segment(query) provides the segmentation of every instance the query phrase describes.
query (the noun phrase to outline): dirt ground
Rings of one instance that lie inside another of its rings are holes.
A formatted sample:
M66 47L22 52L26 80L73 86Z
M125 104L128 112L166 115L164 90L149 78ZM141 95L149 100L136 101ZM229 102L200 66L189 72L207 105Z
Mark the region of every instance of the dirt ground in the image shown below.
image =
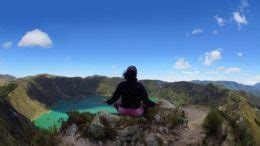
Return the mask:
M187 128L182 130L181 135L179 138L179 139L174 145L178 146L195 145L201 144L201 143L205 136L205 134L202 127L202 124L209 111L209 108L204 106L198 105L190 105L182 108L185 112L188 119L188 126Z

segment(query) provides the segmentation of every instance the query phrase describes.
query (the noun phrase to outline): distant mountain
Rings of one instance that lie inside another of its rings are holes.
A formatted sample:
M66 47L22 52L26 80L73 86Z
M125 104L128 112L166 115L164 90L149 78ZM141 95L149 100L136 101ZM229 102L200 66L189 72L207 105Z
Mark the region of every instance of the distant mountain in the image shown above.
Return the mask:
M260 90L260 83L257 83L253 86L256 88Z
M240 84L236 82L230 81L205 81L195 80L191 82L193 83L205 85L210 83L215 85L219 87L223 87L231 90L240 90L253 95L255 96L259 96L260 98L260 84L256 84L255 86L246 85Z
M12 81L16 79L14 76L8 75L4 74L6 75L1 75L0 73L0 85L10 81Z

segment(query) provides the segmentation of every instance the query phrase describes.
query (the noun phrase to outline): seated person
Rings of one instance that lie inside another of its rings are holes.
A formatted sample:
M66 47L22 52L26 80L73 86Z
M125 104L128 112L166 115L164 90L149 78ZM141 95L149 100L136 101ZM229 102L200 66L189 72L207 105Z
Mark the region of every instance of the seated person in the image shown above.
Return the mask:
M110 99L106 100L105 102L110 105L114 103L116 104L114 105L117 110L120 114L138 117L144 115L147 111L148 107L154 107L155 103L149 99L147 92L143 84L137 81L137 70L135 66L129 66L123 75L125 80L118 85L113 95ZM121 97L121 103L115 103L120 97Z

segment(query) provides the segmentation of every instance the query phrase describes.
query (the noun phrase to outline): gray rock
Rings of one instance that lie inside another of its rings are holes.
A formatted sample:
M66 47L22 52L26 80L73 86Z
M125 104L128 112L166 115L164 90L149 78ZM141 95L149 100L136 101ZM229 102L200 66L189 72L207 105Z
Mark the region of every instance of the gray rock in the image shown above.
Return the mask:
M69 136L75 136L77 131L78 131L78 128L76 124L74 122L66 131L66 135Z
M101 146L103 145L103 142L102 141L98 141L98 145Z
M138 126L136 125L134 126L129 126L125 128L124 129L119 131L119 137L120 141L133 142L137 141L140 136L140 131Z
M159 127L159 132L163 134L168 134L169 132L168 128L164 127Z
M161 118L160 114L156 114L154 118L154 119L156 123L160 123L161 122Z
M145 144L139 141L134 145L137 146L145 146Z
M96 115L93 120L91 124L90 123L89 128L88 130L89 134L95 138L99 138L105 136L105 128L103 124L101 123L98 115Z
M169 101L162 99L160 101L160 106L161 108L172 109L176 109L176 106L169 102Z
M146 136L145 137L145 143L149 146L159 146L159 142L158 139L155 134L152 133Z
M109 114L109 113L105 111L102 111L98 113L98 115L100 119L102 118L108 123L106 124L110 124L108 125L113 128L119 123L120 119L120 117L116 115Z

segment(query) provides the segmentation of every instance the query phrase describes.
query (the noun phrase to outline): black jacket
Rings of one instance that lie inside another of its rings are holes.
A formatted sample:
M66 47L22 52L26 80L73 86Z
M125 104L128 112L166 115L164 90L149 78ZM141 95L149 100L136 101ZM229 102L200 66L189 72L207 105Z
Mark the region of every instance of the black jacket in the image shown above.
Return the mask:
M121 106L125 108L139 108L142 102L146 105L150 107L156 106L155 105L155 103L148 98L148 95L145 88L140 82L136 81L124 81L120 83L116 89L112 97L108 100L107 99L107 104L111 105L112 104L118 100L121 96Z

